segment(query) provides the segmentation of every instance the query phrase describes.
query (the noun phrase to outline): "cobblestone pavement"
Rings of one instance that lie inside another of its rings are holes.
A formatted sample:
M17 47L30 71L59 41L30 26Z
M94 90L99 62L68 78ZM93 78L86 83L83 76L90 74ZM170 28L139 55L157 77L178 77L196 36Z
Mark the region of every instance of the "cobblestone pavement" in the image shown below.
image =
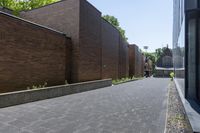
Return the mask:
M61 97L37 102L0 109L0 133L163 133L165 125L167 102L167 88L169 83L169 79L148 78L143 80L131 82L119 85L82 93Z

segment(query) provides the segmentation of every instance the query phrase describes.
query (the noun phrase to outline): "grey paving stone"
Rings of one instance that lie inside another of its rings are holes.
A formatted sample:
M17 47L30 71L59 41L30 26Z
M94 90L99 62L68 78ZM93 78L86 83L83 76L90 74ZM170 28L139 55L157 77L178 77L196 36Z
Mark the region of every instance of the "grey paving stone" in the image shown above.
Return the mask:
M0 109L0 133L69 133L141 133L163 133L165 126L166 111L167 89L170 80L168 79L149 78L142 80L123 84L92 91L56 98L26 104L2 109Z
M13 121L12 121L8 123L10 125L18 128L22 128L27 126L32 123L27 123L22 121L18 119Z
M33 132L27 131L23 131L20 133L31 133Z
M23 131L21 129L13 126L7 125L9 126L1 127L0 129L0 133L20 133Z
M34 131L31 132L36 133L46 133L51 130L48 129L43 127L38 127L32 130Z

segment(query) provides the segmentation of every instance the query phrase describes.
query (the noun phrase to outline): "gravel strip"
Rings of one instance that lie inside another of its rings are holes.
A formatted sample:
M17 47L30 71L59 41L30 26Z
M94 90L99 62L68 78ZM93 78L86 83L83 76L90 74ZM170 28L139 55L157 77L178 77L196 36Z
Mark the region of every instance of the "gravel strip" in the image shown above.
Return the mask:
M174 83L172 82L169 88L168 97L168 103L167 120L166 129L166 133L193 133L192 129L186 114L184 107L182 103L179 95Z

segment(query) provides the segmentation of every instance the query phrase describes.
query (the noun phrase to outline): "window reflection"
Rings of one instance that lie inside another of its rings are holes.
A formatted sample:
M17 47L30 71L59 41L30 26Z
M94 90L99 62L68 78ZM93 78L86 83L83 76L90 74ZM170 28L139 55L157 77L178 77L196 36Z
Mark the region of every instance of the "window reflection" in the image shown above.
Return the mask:
M198 7L198 0L185 0L185 5L187 10L193 9Z
M195 33L196 29L196 21L195 19L191 19L190 21L189 19L188 28L188 91L189 89L188 94L189 98L194 98L195 94L196 84L196 57L195 59L196 51L195 53L196 49L196 31Z
M176 80L179 85L181 89L183 94L185 94L185 67L184 69L185 65L184 61L185 57L184 58L185 54L185 36L184 38L185 34L185 24L184 19L181 27L181 30L179 35L178 42L175 46L174 44L173 55L173 59L175 71L175 74Z

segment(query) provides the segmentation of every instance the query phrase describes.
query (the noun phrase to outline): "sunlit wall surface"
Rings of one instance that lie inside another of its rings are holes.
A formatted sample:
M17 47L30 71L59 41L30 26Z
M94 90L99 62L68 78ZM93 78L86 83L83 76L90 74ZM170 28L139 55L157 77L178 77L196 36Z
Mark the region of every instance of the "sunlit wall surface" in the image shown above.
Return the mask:
M181 89L183 94L185 95L185 60L184 62L185 58L185 37L184 39L185 31L185 22L183 21L181 28L181 30L179 36L178 41L176 45L174 45L173 54L174 67L176 80L179 85Z
M185 62L184 64L185 56L185 23L184 6L184 0L174 0L174 16L173 21L174 19L173 30L173 58L175 74L175 79L177 84L178 84L182 91L183 95L185 95Z

